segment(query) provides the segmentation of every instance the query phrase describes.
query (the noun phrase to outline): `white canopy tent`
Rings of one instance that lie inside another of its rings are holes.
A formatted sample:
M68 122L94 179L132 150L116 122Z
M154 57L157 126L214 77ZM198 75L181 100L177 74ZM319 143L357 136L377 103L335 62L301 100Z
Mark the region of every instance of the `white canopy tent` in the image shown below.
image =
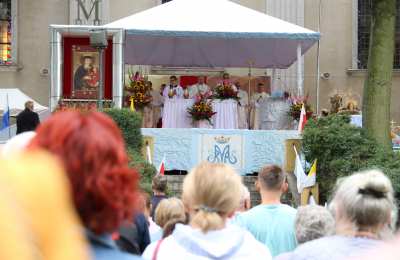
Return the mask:
M34 108L35 112L41 112L47 110L48 108L42 105L35 101L30 97L28 96L19 89L17 88L9 88L5 89L0 89L0 110L2 110L6 109L7 103L11 113L9 115L14 116L26 108L24 106L26 101L33 101L34 103Z
M17 88L9 88L5 89L0 89L0 105L1 117L4 110L7 109L7 103L10 110L10 116L14 117L20 112L25 109L25 102L30 100L34 102L34 111L39 114L40 121L44 121L51 114L49 108L42 105L35 101L30 97ZM3 143L10 138L15 135L16 129L16 125L11 125L11 126L1 130L0 133L0 144Z
M125 62L130 64L147 65L158 65L176 67L242 67L265 68L287 68L300 58L320 37L319 33L298 26L245 7L227 0L174 0L165 4L144 11L111 23L104 27L109 28L122 28L126 31ZM302 71L301 62L298 62L298 82L299 94L302 94Z

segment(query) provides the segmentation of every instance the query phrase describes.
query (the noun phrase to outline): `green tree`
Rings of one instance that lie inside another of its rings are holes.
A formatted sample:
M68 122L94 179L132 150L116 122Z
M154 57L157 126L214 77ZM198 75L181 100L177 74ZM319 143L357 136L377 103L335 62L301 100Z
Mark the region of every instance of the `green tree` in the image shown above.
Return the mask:
M363 112L363 124L366 129L368 134L372 137L387 150L391 149L390 128L390 105L391 95L392 75L394 54L395 40L396 0L372 0L372 11L371 34L369 55L368 62L368 75L364 85Z

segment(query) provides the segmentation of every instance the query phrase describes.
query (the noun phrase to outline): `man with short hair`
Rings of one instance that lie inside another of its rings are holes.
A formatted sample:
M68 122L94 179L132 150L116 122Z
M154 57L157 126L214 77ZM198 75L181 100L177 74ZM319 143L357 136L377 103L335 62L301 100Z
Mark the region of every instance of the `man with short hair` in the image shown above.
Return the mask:
M153 196L151 200L151 216L153 220L154 218L155 211L157 207L161 200L168 198L166 195L167 189L167 180L165 176L160 174L157 175L152 178L152 186Z
M266 245L271 252L272 256L276 256L282 253L291 251L295 249L297 244L296 241L294 224L296 216L296 210L289 206L281 203L281 196L288 190L288 186L285 174L280 167L273 165L265 166L260 172L256 184L256 189L260 192L262 203L248 211L237 216L234 222L243 227L253 234L255 238Z
M163 91L163 95L165 98L182 99L183 97L184 92L182 87L178 84L178 80L176 76L172 75L170 78L170 84L165 87Z
M34 105L33 101L27 101L25 104L25 109L17 115L16 126L17 124L17 129L16 134L18 134L29 131L34 131L39 124L40 122L38 114L34 111Z
M206 84L205 76L199 76L198 78L198 82L190 87L189 90L189 94L190 98L195 98L196 96L196 95L200 94L204 95L206 93L210 91L210 87Z

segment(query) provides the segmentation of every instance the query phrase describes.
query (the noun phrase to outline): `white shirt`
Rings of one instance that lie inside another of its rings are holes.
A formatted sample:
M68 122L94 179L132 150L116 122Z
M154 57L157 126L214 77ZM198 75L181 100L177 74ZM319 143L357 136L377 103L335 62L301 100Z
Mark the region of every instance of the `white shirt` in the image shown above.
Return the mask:
M183 97L184 92L183 88L179 85L172 87L171 85L167 85L164 89L163 91L163 95L165 98L169 98L168 94L171 89L176 91L176 95L173 96L173 99L182 99Z
M246 91L239 89L238 94L240 105L243 106L243 107L248 105L249 104L249 100L248 93Z
M263 102L268 96L269 98L269 95L265 92L258 93L258 92L254 94L253 95L251 99L251 102L253 106L258 107L259 107L259 103Z
M206 84L197 84L190 86L189 91L190 98L194 98L198 93L204 94L210 90L210 87Z

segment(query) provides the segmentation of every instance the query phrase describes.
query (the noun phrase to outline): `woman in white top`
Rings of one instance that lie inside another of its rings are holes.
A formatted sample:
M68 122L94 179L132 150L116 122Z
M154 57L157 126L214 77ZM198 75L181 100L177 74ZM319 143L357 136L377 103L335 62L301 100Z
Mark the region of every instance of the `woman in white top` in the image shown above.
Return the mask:
M228 218L232 216L239 204L240 200L242 186L240 176L229 166L222 164L218 164L202 163L191 171L184 181L182 199L191 219L188 225L178 224L172 234L158 243L156 247L146 249L143 255L144 259L259 259L272 259L268 248L259 242L248 232L234 225L227 224Z

